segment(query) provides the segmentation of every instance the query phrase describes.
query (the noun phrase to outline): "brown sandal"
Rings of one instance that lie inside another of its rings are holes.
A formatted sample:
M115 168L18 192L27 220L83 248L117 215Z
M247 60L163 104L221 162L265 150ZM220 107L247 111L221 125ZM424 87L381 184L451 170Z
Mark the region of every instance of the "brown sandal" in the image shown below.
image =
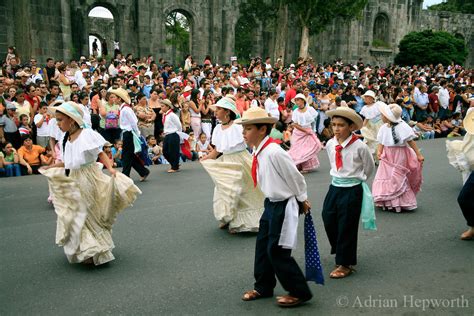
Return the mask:
M242 300L245 301L251 301L255 300L266 297L264 296L263 296L255 290L251 290L246 292L245 292L243 296L242 295Z
M286 296L281 296L277 297L277 302L278 306L283 307L294 307L300 305L305 302L305 300L288 295L284 295Z
M350 266L345 266L339 265L341 266L337 266L337 268L331 272L329 276L334 279L339 279L347 277L357 270Z

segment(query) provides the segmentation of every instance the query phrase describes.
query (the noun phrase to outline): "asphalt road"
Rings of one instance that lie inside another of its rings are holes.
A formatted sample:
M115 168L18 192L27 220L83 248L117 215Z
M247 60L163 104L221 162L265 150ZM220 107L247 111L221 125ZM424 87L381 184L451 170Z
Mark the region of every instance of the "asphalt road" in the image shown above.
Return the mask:
M291 311L278 308L272 298L247 303L239 299L245 290L252 289L255 234L232 235L218 229L212 214L212 181L198 163L186 163L179 174L166 174L166 166L154 166L148 182L138 184L143 192L133 207L122 213L114 227L115 261L104 266L96 267L69 264L62 249L54 245L56 222L55 210L45 201L48 195L46 177L40 176L0 179L0 314L71 315L79 314L176 315L265 315L283 314L312 315L346 315L363 314L413 315L427 313L434 315L474 315L474 242L460 241L459 236L467 227L456 201L461 185L461 176L447 161L444 140L419 142L426 158L423 190L418 196L419 209L414 212L399 214L377 211L378 232L360 231L357 273L343 280L331 280L327 276L334 265L320 215L322 203L330 181L328 160L325 152L320 153L321 167L317 172L306 175L326 281L326 286L310 285L315 297L307 304ZM304 263L302 226L300 222L299 247L293 254L302 268ZM275 295L285 294L278 285Z

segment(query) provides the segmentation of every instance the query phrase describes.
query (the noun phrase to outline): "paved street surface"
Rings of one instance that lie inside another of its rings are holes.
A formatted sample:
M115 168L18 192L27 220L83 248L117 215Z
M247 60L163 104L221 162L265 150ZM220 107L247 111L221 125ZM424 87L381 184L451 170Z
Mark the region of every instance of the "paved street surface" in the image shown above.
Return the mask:
M310 285L315 297L307 304L292 311L278 308L272 298L247 303L240 300L242 293L252 288L255 235L232 235L218 229L212 213L213 183L198 163L185 163L180 174L166 174L166 166L154 166L148 182L137 184L143 192L133 207L122 213L114 227L115 261L102 267L92 267L68 263L62 249L54 245L56 222L55 210L45 201L48 195L46 178L42 176L0 179L0 315L27 314L52 315L82 314L173 315L268 315L281 314L304 315L342 315L365 314L414 315L426 312L430 315L474 315L474 242L460 241L459 236L467 227L455 199L461 188L461 175L447 163L444 139L419 143L426 158L423 190L418 197L419 208L416 212L399 214L377 211L378 232L360 231L357 273L343 280L333 280L327 277L334 265L320 215L322 203L330 181L328 160L324 150L320 155L321 167L317 172L306 175L326 281L326 286ZM294 255L300 266L304 267L302 220L300 224L299 246ZM285 294L278 285L275 295Z

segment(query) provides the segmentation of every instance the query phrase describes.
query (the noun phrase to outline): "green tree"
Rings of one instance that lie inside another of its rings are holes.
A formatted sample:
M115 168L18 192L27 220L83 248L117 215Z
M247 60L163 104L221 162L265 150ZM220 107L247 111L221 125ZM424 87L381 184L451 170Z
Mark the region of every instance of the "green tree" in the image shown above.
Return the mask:
M439 64L447 65L454 61L456 64L462 64L465 60L468 54L466 46L463 40L457 38L451 34L446 32L434 32L430 30L426 30L421 32L412 32L406 35L401 41L399 45L399 52L395 58L395 63L401 65L416 65Z
M428 7L428 10L437 11L443 11L456 12L463 13L474 14L474 1L472 0L447 0L447 1L434 5Z
M336 17L347 19L358 17L364 8L368 1L369 0L287 0L290 19L296 19L301 29L301 40L299 56L305 58L308 56L309 40L309 36L313 34L317 34L324 31L325 27L331 23Z
M172 11L167 17L165 23L165 27L167 34L165 43L172 46L172 54L175 58L174 63L179 62L178 52L182 55L191 52L189 36L190 32L190 27L189 22L185 16L177 11Z

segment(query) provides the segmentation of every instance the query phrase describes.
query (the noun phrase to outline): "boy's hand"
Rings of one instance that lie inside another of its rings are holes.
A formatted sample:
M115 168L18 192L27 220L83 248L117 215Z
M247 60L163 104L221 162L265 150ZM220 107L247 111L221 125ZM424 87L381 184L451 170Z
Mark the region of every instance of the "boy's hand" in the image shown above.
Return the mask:
M311 207L311 202L310 204L309 200L306 200L302 202L302 208L301 212L306 215L306 214L310 213Z

